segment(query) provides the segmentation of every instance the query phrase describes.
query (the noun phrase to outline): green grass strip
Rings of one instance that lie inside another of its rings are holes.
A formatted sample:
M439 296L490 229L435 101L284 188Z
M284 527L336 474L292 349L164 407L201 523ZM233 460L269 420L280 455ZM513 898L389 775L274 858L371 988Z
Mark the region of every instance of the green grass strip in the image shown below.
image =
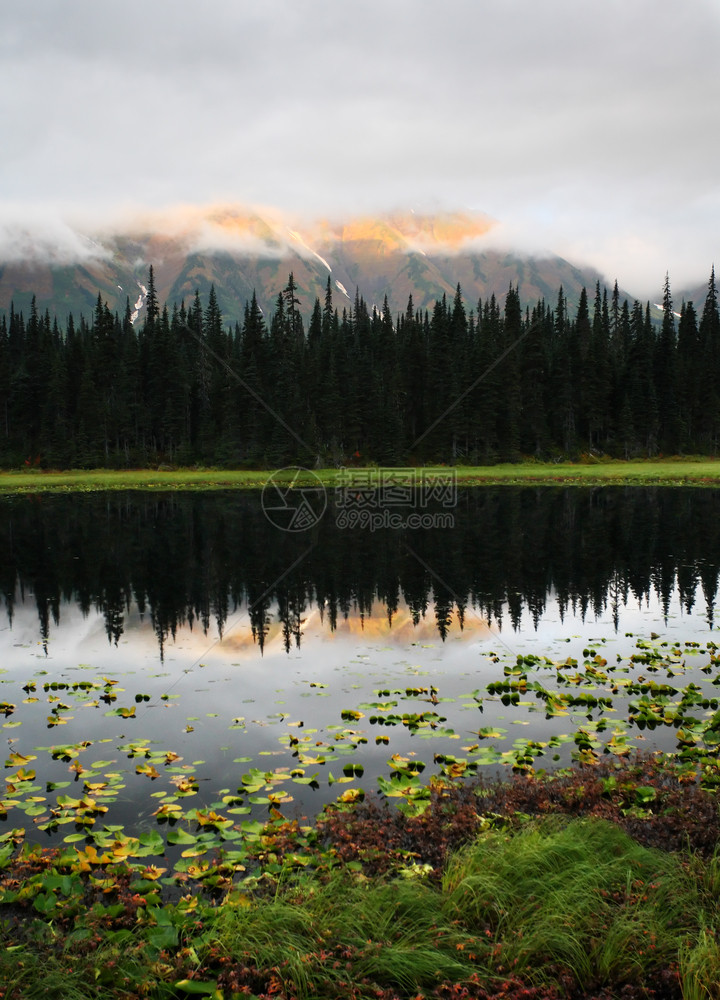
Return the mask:
M279 473L269 470L188 469L94 470L47 471L29 470L0 472L0 494L31 492L74 492L116 490L176 490L261 489L272 477L295 481L298 486L320 482L328 488L345 485L353 475L360 482L381 485L382 474L390 474L393 470L374 467L366 469L319 469L302 472L298 477L294 471ZM428 467L401 471L406 475L411 471L418 486L422 475L454 473L459 485L716 485L720 482L720 459L667 459L642 461L535 463L506 464L483 467Z

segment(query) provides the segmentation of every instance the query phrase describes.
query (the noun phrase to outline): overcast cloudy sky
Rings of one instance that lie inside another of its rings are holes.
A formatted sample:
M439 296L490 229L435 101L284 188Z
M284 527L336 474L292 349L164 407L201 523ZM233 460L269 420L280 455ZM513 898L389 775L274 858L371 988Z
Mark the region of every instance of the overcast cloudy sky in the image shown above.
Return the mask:
M547 248L595 267L640 297L658 294L666 269L675 288L706 279L713 261L720 266L720 0L279 0L3 0L0 39L0 211L6 217L48 221L135 207L225 201L278 206L295 212L349 214L399 207L483 210L501 221L507 241L530 249Z

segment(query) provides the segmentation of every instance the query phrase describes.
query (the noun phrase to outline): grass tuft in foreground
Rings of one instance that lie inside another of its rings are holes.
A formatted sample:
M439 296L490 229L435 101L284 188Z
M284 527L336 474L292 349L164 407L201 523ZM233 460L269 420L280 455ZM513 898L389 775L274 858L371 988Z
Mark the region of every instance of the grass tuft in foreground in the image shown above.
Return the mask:
M500 996L513 1000L706 999L720 994L720 828L716 798L656 756L573 768L556 776L519 776L508 782L461 784L436 789L424 814L411 817L369 801L356 807L329 809L311 831L280 819L268 824L243 872L217 880L213 869L183 897L151 867L139 870L122 861L78 870L71 850L24 849L4 859L0 880L0 994L1 1000L213 997L294 1000L414 1000L420 998L483 1000Z
M0 954L0 995L6 1000L205 996L327 1000L393 1000L397 998L506 997L529 1000L569 997L715 997L720 975L720 950L715 939L720 920L716 893L720 862L718 854L702 865L694 855L679 855L641 846L611 822L592 818L569 820L556 816L515 828L489 829L450 856L441 881L429 879L423 866L411 863L391 874L369 878L356 866L320 866L300 872L286 870L278 879L260 875L238 885L219 901L191 895L161 907L152 894L152 885L127 884L83 909L45 921L35 907L14 906L1 925L5 948ZM62 896L63 882L51 882Z
M374 996L374 989L405 997L451 995L456 985L472 991L467 996L495 995L510 981L540 990L543 997L621 986L658 987L665 996L679 995L678 963L694 933L699 942L697 919L704 890L699 872L672 855L641 847L610 823L588 819L563 826L554 820L516 832L490 831L452 859L440 889L415 876L379 882L337 873L324 882L306 876L280 890L275 899L245 907L223 908L214 928L226 969L222 981L241 988L251 966L277 969L287 996L308 997Z
M487 943L485 973L511 972L531 981L552 983L554 969L563 968L576 986L585 990L618 983L648 984L662 971L667 986L674 977L679 954L695 927L702 891L698 882L677 857L641 847L613 825L599 820L576 820L564 826L556 818L512 836L497 833L484 836L452 860L443 887L448 894L446 910L454 905L458 921Z

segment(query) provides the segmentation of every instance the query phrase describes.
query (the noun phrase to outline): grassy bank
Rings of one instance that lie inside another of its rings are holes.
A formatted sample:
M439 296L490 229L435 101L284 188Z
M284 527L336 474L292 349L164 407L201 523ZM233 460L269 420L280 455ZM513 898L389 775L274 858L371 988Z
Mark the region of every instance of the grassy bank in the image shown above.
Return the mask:
M168 900L163 893L163 863L139 869L108 857L77 865L78 852L29 849L4 859L0 882L0 995L6 1000L208 996L220 1000L250 996L260 1000L409 1000L420 997L531 1000L570 998L716 997L720 988L718 811L712 794L678 781L658 757L576 769L555 778L521 778L493 785L458 785L438 790L422 817L388 812L375 803L327 812L312 829L272 820L245 870L233 872L219 856L190 894ZM642 791L655 790L651 809Z
M0 494L29 492L123 490L142 490L243 489L262 488L271 477L294 481L299 485L316 483L317 479L328 488L347 482L349 476L356 476L360 482L380 485L380 472L391 472L374 467L367 469L316 469L302 472L286 471L281 474L268 470L191 469L91 470L47 471L36 469L0 472ZM720 485L720 459L667 460L564 463L524 463L477 467L431 467L415 470L417 482L421 474L453 472L459 485L709 485Z

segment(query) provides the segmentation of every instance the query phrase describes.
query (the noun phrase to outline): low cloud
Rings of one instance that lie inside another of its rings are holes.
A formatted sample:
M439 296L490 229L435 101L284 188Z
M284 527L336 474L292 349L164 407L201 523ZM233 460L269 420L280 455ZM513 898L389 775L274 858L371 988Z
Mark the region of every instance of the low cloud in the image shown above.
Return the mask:
M235 256L254 256L268 258L280 258L286 256L289 242L281 239L276 234L269 232L264 237L240 226L224 226L210 220L205 220L191 233L187 234L189 249L200 252L214 252L223 251Z
M293 255L317 259L330 270L334 246L344 238L380 241L395 251L447 256L494 251L538 259L561 257L578 268L594 267L609 288L617 278L620 288L642 301L659 299L666 271L678 302L686 290L705 282L717 257L714 232L699 224L708 207L703 200L684 209L685 219L641 214L642 225L623 219L622 205L612 216L599 208L581 215L551 198L532 207L526 202L507 207L507 216L499 221L480 211L436 205L435 210L394 207L374 214L364 207L360 213L328 216L295 213L271 206L230 203L182 204L153 209L130 205L91 211L49 206L0 206L0 263L27 262L56 266L91 265L109 261L126 240L137 244L138 266L151 258L156 265L164 252L197 253L227 252L234 257L286 258Z
M170 239L187 252L212 252L223 251L235 256L255 256L273 258L285 256L293 242L285 215L272 208L233 204L179 204L156 210L134 207L122 212L111 210L103 219L100 229L109 241L119 235L132 238L155 235Z
M45 263L57 266L92 263L109 259L112 253L100 243L80 233L60 217L12 206L0 209L0 263L21 262Z

